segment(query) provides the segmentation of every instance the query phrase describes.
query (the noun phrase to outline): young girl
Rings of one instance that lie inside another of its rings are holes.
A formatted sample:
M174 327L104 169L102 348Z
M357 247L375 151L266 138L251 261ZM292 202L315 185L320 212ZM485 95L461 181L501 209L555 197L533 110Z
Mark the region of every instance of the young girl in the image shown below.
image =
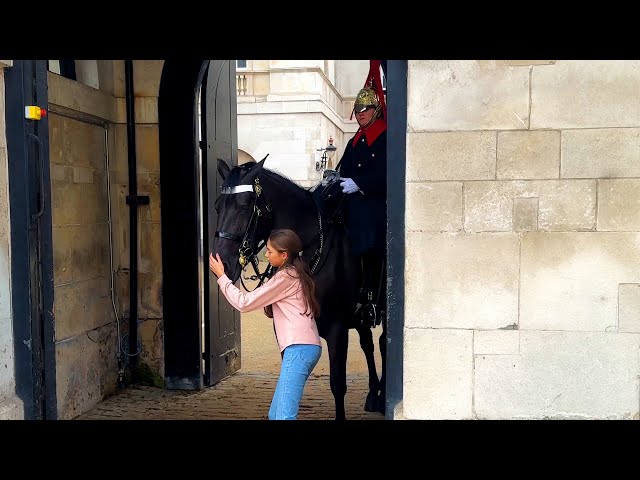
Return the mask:
M305 383L321 356L321 343L315 319L319 314L320 308L315 296L315 285L307 265L301 258L302 243L297 234L291 230L282 229L272 231L266 246L266 255L270 264L277 269L276 274L265 284L248 293L241 292L225 274L223 264L218 253L215 258L210 254L210 269L218 278L217 282L222 292L232 306L242 312L252 311L264 307L265 314L273 319L276 337L282 357L282 362L280 374L269 411L269 420L296 420Z

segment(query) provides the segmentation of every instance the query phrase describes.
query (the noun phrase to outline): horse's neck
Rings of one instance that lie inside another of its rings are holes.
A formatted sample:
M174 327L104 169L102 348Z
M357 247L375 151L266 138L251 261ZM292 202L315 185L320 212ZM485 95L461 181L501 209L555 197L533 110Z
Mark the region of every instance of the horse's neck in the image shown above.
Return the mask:
M273 223L273 229L287 228L296 232L300 237L304 245L308 245L317 235L319 230L318 213L317 208L310 192L301 189L292 182L288 181L276 183L271 177L266 177L260 181L264 186L265 195L272 209Z

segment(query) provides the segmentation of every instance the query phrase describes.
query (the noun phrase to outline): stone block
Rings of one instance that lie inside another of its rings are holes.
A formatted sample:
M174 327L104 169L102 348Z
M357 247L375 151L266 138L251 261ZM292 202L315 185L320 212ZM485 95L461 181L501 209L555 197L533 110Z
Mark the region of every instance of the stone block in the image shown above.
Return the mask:
M558 60L552 68L533 68L531 82L531 129L555 129L619 127L637 127L640 123L640 97L637 93L640 89L640 60Z
M504 61L488 60L410 60L408 72L408 123L410 131L459 130L501 130L529 128L529 69L505 65Z
M405 327L438 328L497 329L518 325L519 240L517 234L503 233L461 234L408 232L406 237L405 284Z
M461 330L405 328L403 403L403 414L406 419L473 419L472 403L473 391L473 332L469 330Z
M560 157L560 131L502 131L498 133L497 146L497 179L559 179Z
M407 182L447 180L451 181L462 180L484 180L495 179L496 159L496 132L453 132L431 133L407 133Z
M458 231L462 229L462 183L456 182L444 183L409 183L406 187L406 210L407 214L405 227L409 230L434 231Z

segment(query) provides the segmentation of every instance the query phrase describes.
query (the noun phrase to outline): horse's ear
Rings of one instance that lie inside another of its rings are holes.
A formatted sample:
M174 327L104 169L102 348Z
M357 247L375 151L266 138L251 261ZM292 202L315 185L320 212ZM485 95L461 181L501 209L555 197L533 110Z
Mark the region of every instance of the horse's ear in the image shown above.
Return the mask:
M224 181L227 177L230 172L230 167L228 163L225 160L218 158L218 165L217 169L223 180Z
M256 163L259 165L259 168L262 168L264 163L266 159L269 155L268 153L263 159Z

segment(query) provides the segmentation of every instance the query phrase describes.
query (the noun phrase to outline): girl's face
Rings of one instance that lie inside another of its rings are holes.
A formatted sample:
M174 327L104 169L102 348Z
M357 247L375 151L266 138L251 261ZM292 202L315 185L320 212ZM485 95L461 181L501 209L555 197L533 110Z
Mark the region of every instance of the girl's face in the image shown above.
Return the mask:
M284 264L288 257L288 252L280 252L275 249L269 240L267 240L266 251L266 257L272 267L278 268Z

